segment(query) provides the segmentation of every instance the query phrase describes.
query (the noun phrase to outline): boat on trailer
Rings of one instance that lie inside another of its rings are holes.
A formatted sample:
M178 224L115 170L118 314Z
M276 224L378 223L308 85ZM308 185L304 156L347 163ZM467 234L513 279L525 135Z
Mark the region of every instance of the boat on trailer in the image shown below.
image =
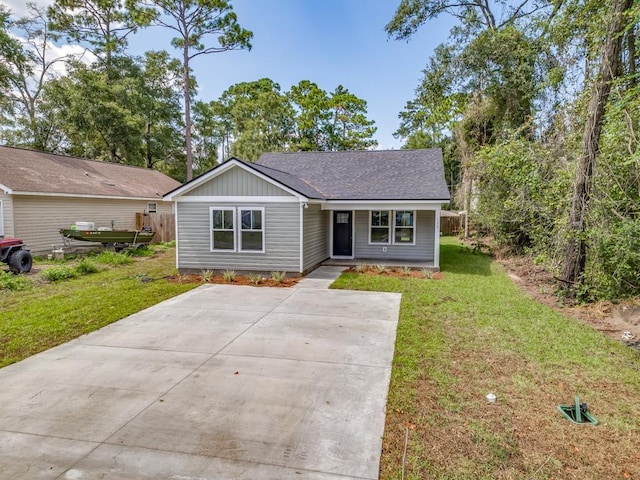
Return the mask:
M133 230L97 229L84 229L72 228L70 229L61 229L60 233L64 238L76 240L100 243L106 246L136 246L150 243L156 233L149 229Z

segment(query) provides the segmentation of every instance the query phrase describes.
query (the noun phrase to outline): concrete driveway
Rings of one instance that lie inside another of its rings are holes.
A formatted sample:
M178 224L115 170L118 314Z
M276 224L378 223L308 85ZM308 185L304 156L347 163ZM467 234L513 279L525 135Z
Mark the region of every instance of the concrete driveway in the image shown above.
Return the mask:
M378 478L385 409L401 294L328 290L307 285L307 288L286 289L207 285L160 304L83 337L0 370L0 476L4 479L316 479L325 480Z

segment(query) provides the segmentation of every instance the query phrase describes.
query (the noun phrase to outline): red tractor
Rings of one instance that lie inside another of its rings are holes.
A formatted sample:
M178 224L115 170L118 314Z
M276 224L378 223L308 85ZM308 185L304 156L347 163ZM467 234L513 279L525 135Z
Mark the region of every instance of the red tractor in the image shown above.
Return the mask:
M33 260L30 252L22 240L14 238L0 238L0 261L9 265L9 269L16 274L29 272L31 269Z

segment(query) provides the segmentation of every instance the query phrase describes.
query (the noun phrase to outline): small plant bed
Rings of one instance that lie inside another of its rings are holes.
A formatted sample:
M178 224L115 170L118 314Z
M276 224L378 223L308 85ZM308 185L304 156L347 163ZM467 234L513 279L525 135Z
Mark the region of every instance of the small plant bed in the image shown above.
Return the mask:
M262 287L282 287L286 288L291 287L298 283L301 278L291 278L278 275L279 272L273 272L268 275L251 274L245 275L240 275L230 271L226 271L221 273L214 273L209 271L205 271L200 274L180 274L169 276L168 281L175 283L200 284L215 284L238 285Z
M429 269L418 269L406 267L389 267L382 265L359 264L348 269L347 272L354 273L358 273L368 275L378 275L396 278L417 278L439 280L443 278L444 274L441 272L435 272Z

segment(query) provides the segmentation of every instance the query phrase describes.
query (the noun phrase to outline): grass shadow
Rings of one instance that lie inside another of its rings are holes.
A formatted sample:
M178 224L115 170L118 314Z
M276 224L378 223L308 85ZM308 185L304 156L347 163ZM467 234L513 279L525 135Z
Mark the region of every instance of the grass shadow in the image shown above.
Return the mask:
M491 269L490 267L492 260L490 256L480 253L475 253L469 248L463 245L455 237L445 237L441 239L440 252L440 268L442 272L449 272L464 275L470 275L487 276L491 275Z

